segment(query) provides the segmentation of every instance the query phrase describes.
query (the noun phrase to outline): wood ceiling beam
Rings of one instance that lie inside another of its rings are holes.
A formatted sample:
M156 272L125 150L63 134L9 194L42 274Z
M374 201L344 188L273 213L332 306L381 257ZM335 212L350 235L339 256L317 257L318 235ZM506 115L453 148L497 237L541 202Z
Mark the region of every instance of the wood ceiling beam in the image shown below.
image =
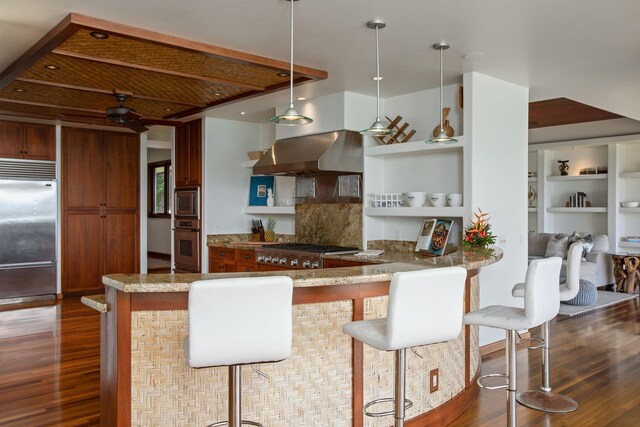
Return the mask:
M71 12L69 16L72 23L90 29L98 29L131 38L144 40L150 42L183 49L241 63L253 65L260 65L280 71L289 71L290 64L286 62L233 50L205 43L168 35L156 32L86 16ZM304 66L298 66L294 65L294 72L314 80L328 78L328 72Z
M237 87L242 87L247 89L263 91L265 88L261 86L254 85L221 79L212 78L204 76L187 73L171 70L116 60L104 58L96 56L83 54L75 52L66 51L59 49L54 49L51 53L58 55L79 59L87 60L95 62L151 72L168 75L203 81Z
M73 107L61 105L35 102L19 100L4 98L0 98L0 102L12 103L16 104L36 106L43 107L68 110L86 112L100 114L106 118L106 112L102 110L98 110L82 108L78 107Z
M566 98L557 98L529 103L529 129L541 128L555 126L605 120L623 118L623 116Z
M87 87L69 84L34 79L19 77L15 80L24 82L68 89L78 90L88 92L112 95L115 93L114 90L108 90L97 88ZM136 93L127 92L130 98L135 98L153 101L170 103L174 104L190 106L191 107L203 108L207 105L205 104L188 101L179 100L162 98L138 94ZM123 93L122 91L118 91L118 93Z
M3 89L13 81L20 75L48 54L65 40L77 31L80 28L72 22L72 15L68 15L42 38L0 74L0 89Z

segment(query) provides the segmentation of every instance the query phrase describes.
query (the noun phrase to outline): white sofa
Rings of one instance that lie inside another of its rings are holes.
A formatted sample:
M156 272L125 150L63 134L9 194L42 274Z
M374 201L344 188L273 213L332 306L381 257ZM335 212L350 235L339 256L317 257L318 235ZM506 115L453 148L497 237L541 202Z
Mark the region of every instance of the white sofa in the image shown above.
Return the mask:
M585 261L582 261L580 267L580 278L591 282L598 287L608 285L614 283L613 266L611 258L609 254L609 241L607 235L599 234L593 234L594 245L591 251L586 254ZM557 235L557 233L529 233L528 242L528 250L529 262L533 259L544 258L548 243L550 238ZM566 276L566 258L562 264L561 277Z

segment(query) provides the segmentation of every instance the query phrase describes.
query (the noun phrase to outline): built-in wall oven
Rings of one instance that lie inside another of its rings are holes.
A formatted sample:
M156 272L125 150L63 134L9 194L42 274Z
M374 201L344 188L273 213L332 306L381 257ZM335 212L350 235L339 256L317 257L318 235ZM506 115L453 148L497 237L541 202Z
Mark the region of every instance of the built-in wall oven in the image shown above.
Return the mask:
M199 213L200 187L194 187L192 188L179 188L175 189L175 193L174 214L176 218L186 217L193 218L199 218L200 212Z
M200 223L199 219L182 218L174 220L174 248L175 272L200 272Z

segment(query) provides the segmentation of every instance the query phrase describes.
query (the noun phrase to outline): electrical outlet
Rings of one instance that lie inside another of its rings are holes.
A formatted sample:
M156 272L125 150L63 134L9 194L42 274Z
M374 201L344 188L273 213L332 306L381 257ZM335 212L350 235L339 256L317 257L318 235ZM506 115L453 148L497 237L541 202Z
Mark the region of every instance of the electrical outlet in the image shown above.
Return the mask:
M439 369L434 369L430 371L430 393L432 393L438 390L439 388Z

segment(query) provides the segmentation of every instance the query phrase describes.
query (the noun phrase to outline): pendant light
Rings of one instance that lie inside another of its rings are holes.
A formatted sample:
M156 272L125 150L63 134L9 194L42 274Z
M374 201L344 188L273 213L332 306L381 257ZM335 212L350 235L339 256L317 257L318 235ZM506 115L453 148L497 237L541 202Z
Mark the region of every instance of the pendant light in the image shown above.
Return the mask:
M440 130L437 136L429 139L426 143L437 144L446 144L453 143L457 142L457 139L448 136L444 127L443 100L443 51L450 47L449 43L444 42L440 42L433 45L433 49L440 51Z
M367 129L359 132L364 135L379 136L389 135L395 133L392 129L388 129L380 120L380 82L381 78L380 76L379 53L379 47L378 30L382 29L386 27L386 22L382 20L367 21L367 27L371 29L375 29L376 51L376 76L374 79L376 82L376 101L377 103L376 118L373 124Z
M289 72L290 80L290 104L286 111L281 115L271 118L270 121L279 125L304 125L312 123L313 119L300 114L295 110L293 102L293 54L294 32L293 2L299 0L285 0L291 2L290 13L291 11L290 22L290 74Z

